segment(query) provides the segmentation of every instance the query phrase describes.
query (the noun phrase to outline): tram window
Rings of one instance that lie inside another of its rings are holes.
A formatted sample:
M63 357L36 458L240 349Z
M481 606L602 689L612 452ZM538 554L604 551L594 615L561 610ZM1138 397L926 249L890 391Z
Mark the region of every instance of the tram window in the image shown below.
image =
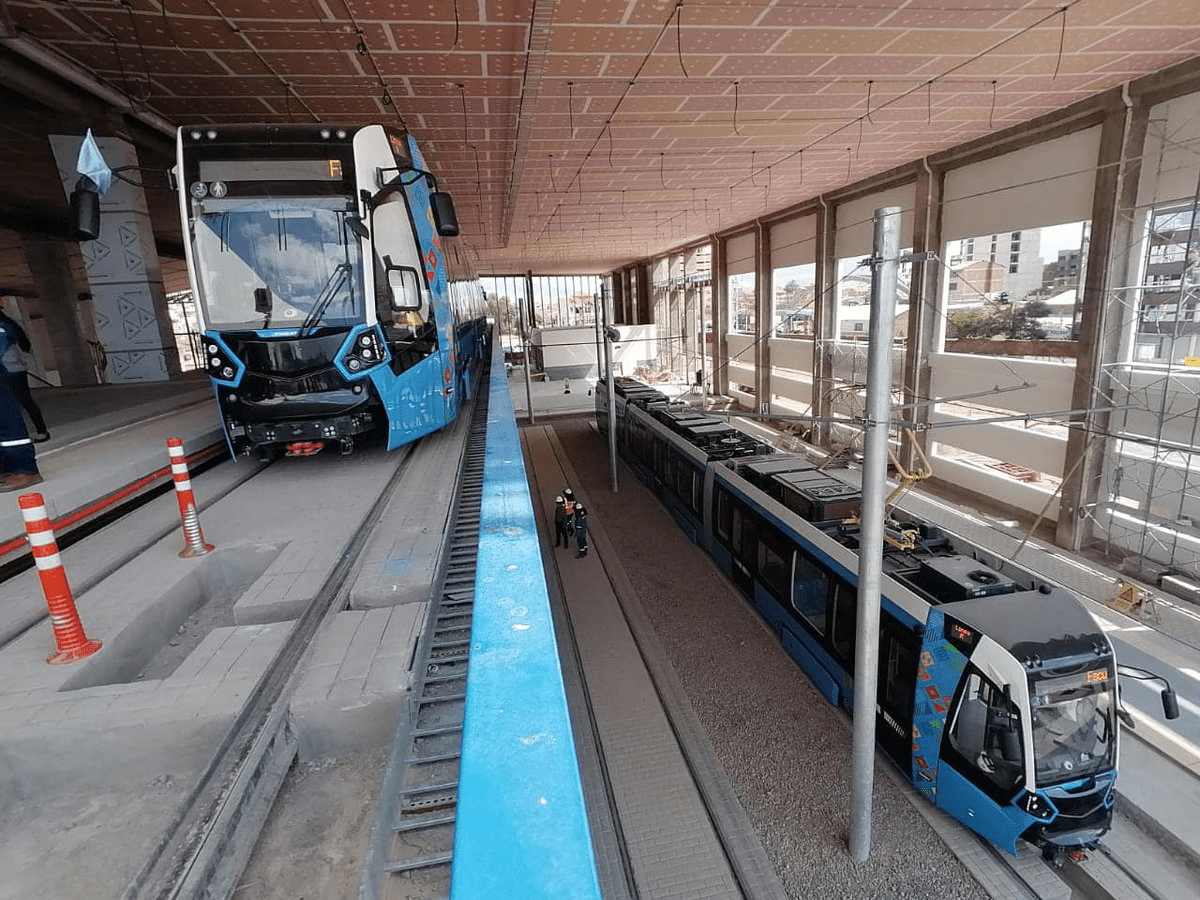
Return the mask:
M652 435L646 430L642 429L639 433L637 454L639 459L646 465L651 465L653 461L654 447L655 442Z
M881 612L882 663L879 669L878 695L885 708L900 713L899 721L908 722L912 720L914 697L914 680L917 667L918 647L906 641L897 633L899 627L894 618L886 612Z
M856 637L857 600L856 591L846 582L838 579L834 581L831 639L834 650L846 661L852 663L854 658L854 649Z
M718 487L715 493L716 514L714 518L714 525L717 536L724 544L729 545L732 530L734 501L726 489Z
M698 513L700 509L699 495L697 488L699 481L699 472L688 462L679 459L678 465L676 491L691 512Z
M792 588L792 606L799 615L817 634L822 635L826 633L827 600L828 596L829 578L825 571L808 558L797 552L795 556L795 565Z
M792 550L783 536L777 529L769 525L762 525L758 547L758 570L760 579L775 598L781 600L788 596L788 584L791 566Z
M734 505L731 533L731 548L735 557L748 566L754 565L755 559L755 530L754 523L742 507Z
M972 769L968 774L992 787L1008 792L1014 789L1023 781L1024 761L1019 714L1015 705L1005 699L1002 690L980 673L972 670L968 672L948 734L949 743Z

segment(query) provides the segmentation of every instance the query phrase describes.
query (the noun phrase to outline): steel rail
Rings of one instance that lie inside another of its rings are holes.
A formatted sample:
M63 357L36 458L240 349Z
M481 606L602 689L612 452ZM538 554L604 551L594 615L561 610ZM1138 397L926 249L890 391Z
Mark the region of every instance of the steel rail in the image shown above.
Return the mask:
M138 542L118 550L105 558L103 565L79 578L71 578L73 594L81 596L127 565L151 547L181 527L177 515L166 524L146 531ZM140 494L73 529L60 538L55 531L60 550L64 551L112 524L136 512L143 507L173 491L168 469L168 480L156 489ZM268 464L249 469L240 477L210 494L206 494L203 508L210 507L259 474L266 468ZM34 567L32 554L28 554L23 558L0 566L0 583ZM48 611L30 618L4 640L0 640L1 649L45 622L51 616ZM197 466L190 467L194 479L226 460L219 458L210 458Z

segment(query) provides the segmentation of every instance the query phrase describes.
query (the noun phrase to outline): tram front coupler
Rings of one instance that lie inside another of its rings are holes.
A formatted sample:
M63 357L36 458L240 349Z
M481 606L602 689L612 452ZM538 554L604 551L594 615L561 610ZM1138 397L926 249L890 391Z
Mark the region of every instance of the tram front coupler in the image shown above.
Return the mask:
M1097 844L1069 848L1059 847L1048 845L1042 848L1043 860L1057 868L1062 868L1067 861L1078 864L1087 861L1087 850L1097 850Z

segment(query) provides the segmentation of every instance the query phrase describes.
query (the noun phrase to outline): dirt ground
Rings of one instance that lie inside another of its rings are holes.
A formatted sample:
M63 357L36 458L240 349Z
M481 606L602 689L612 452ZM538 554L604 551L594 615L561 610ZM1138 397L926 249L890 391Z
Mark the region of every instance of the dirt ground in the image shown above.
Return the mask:
M235 900L349 900L357 895L387 757L386 747L353 758L294 765L281 790L266 826L234 894Z

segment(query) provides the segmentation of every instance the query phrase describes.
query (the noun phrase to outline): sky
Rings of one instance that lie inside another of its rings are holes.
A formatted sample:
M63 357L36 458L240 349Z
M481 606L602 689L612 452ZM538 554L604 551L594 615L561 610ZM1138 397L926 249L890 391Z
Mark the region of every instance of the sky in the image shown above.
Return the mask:
M1063 225L1045 227L1041 228L1040 255L1043 262L1051 262L1057 260L1059 250L1079 249L1082 241L1082 222L1076 222Z

